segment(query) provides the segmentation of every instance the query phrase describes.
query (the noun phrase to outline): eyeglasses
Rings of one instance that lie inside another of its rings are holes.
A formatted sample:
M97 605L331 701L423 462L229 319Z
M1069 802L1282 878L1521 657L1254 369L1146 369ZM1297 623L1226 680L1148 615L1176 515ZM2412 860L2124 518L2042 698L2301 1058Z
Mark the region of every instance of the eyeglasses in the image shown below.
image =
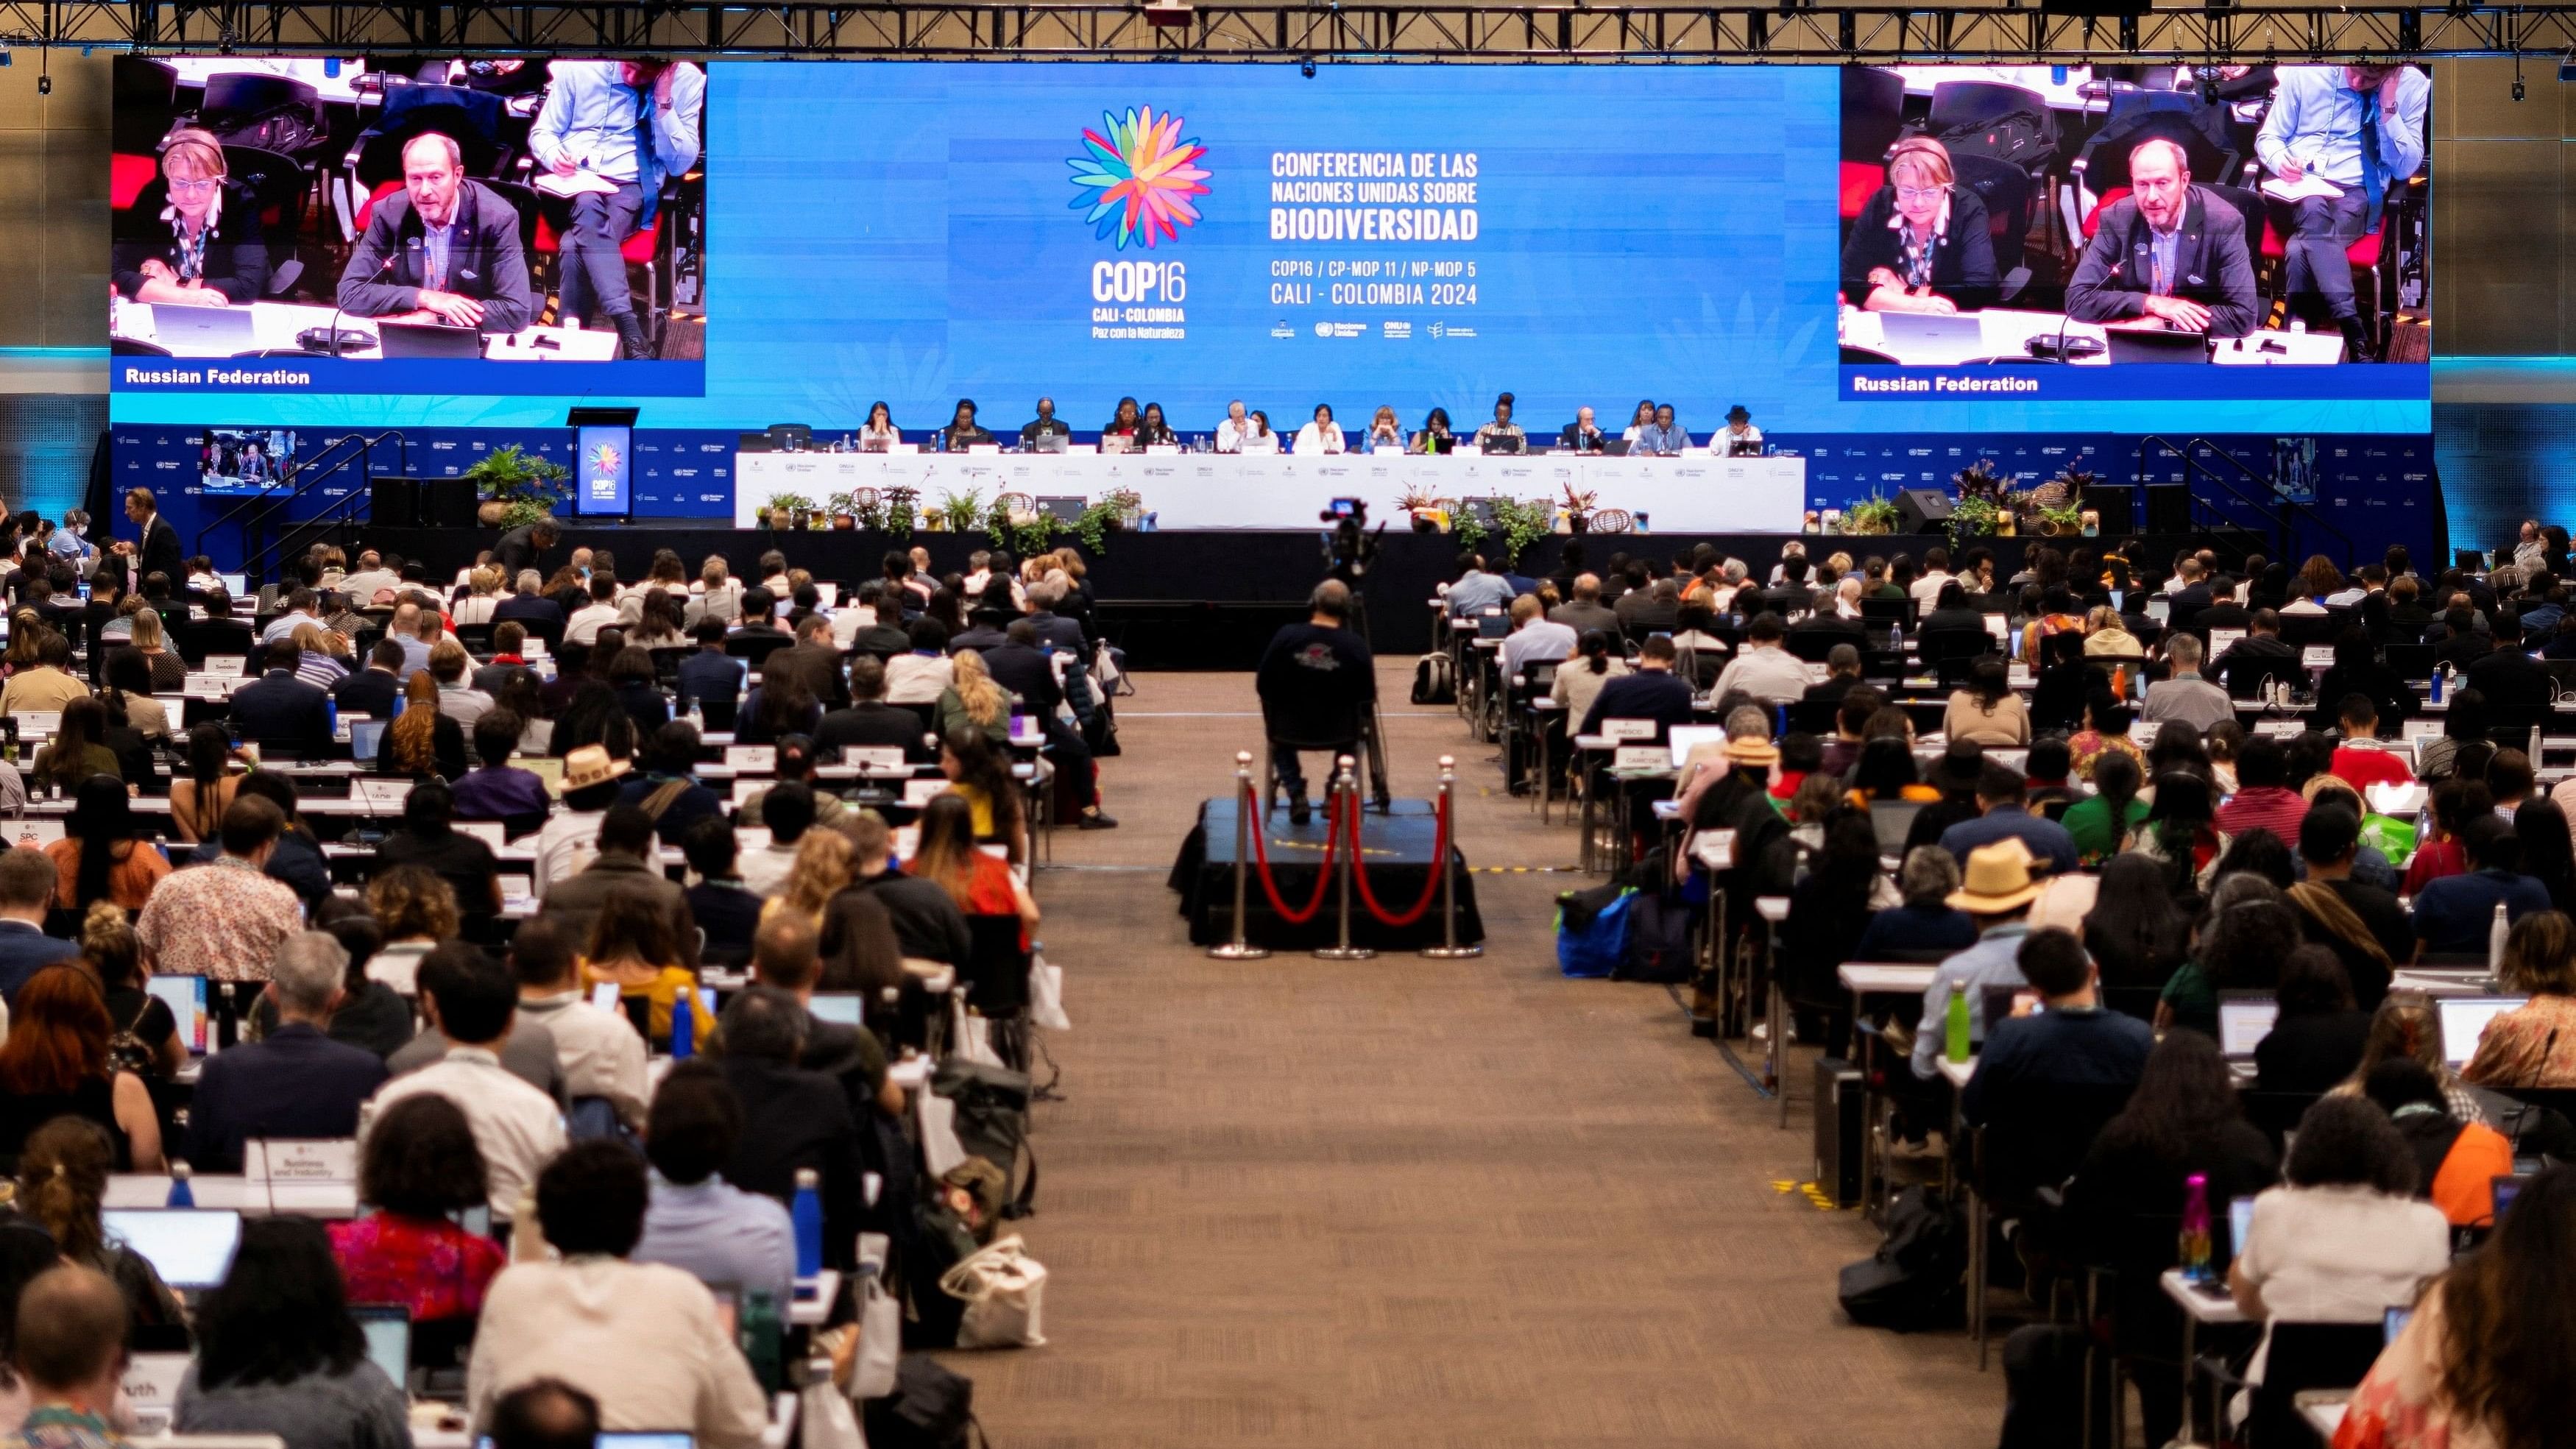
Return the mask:
M1936 199L1946 194L1947 186L1937 186L1929 188L1912 188L1900 186L1895 190L1898 199L1908 201L1927 201Z
M167 189L173 192L201 193L217 189L221 184L221 178L209 178L187 179L174 177L167 180Z

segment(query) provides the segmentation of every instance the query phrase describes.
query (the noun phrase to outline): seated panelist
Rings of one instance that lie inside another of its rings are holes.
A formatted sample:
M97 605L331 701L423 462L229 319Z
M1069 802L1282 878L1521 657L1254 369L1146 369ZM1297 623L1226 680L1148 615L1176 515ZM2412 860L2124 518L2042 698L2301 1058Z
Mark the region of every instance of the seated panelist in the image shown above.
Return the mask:
M249 188L231 180L219 140L208 132L192 128L173 131L162 147L159 176L114 223L112 280L125 298L156 304L219 306L250 303L263 295L271 269L255 198Z
M2224 198L2191 182L2183 149L2168 138L2144 141L2130 155L2132 194L2107 208L2066 292L2066 311L2076 320L2235 337L2254 331L2261 317L2242 213Z
M462 175L460 149L449 136L426 131L403 147L404 190L379 201L339 280L337 301L349 315L395 321L444 323L491 333L516 333L532 323L535 313L516 209L497 192Z
M1853 223L1841 260L1842 290L1846 300L1867 310L1945 313L1976 310L1995 302L1999 285L1987 210L1974 190L1957 184L1947 148L1929 136L1913 136L1899 143L1889 155L1888 182L1871 197Z

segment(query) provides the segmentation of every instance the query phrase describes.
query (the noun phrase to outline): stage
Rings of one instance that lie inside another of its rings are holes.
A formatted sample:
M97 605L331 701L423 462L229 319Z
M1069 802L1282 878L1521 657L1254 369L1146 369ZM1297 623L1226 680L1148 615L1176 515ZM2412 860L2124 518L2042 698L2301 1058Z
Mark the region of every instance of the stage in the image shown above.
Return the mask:
M1230 939L1237 800L1230 798L1206 801L1171 870L1167 885L1181 896L1179 911L1189 922L1191 943L1206 947ZM1386 816L1369 809L1362 812L1361 861L1377 903L1398 917L1412 910L1432 880L1437 829L1432 800L1397 799ZM1310 824L1291 826L1284 808L1263 815L1263 847L1278 894L1290 907L1301 910L1317 896L1317 872L1328 829L1320 800ZM1332 945L1337 937L1338 885L1325 885L1322 906L1304 925L1290 925L1272 906L1262 886L1257 862L1247 884L1247 936L1250 943L1277 951L1300 951ZM1402 928L1386 925L1371 913L1354 883L1351 908L1353 944L1385 951L1411 951L1443 942L1441 903L1436 894L1420 919ZM1481 943L1483 932L1465 859L1452 840L1451 855L1459 862L1456 882L1459 944Z
M1326 570L1321 529L1313 531L1165 531L1109 534L1103 551L1084 550L1103 633L1127 653L1131 669L1251 669L1278 626L1305 617L1305 599ZM905 538L858 531L778 532L665 523L594 526L566 519L563 541L546 565L549 573L576 547L613 548L621 579L640 578L656 549L674 549L693 579L709 554L722 554L737 575L751 574L771 548L820 577L852 585L877 576L889 548L923 546L939 572L965 569L970 552L995 546L986 534L917 533ZM1400 515L1382 535L1379 562L1364 581L1367 637L1380 657L1414 656L1431 648L1430 599L1455 573L1460 543L1453 535L1408 532ZM1566 545L1580 543L1587 569L1600 570L1613 553L1670 559L1706 542L1766 574L1793 534L1655 534L1548 536L1531 543L1520 570L1535 578L1558 573ZM425 561L433 577L449 576L497 539L492 531L359 527L348 538ZM2008 575L2032 545L2121 547L2147 571L2167 568L2177 551L2207 539L2147 534L2126 539L1982 539ZM1847 550L1856 560L1945 544L1940 535L1914 536L1811 536L1800 539L1813 561Z

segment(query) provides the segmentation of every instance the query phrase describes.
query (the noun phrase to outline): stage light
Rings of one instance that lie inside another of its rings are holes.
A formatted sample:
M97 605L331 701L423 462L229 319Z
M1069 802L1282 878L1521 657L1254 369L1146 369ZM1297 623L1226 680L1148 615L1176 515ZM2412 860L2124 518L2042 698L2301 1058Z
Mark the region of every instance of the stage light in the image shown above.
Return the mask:
M1314 60L1311 56L1301 58L1300 73L1306 79L1313 79L1316 74L1316 68Z
M1194 7L1190 0L1146 0L1142 7L1144 16L1150 26L1158 28L1185 27L1194 19Z
M42 96L50 96L52 85L49 74L40 74L36 87L37 95Z
M2511 99L2516 102L2520 102L2526 99L2527 89L2523 80L2518 75L2511 85Z

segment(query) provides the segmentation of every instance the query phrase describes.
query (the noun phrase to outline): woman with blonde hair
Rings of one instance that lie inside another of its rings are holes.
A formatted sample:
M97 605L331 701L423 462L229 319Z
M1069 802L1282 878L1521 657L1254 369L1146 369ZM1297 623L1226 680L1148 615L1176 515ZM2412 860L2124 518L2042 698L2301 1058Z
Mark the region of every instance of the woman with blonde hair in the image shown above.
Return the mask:
M15 1205L49 1234L65 1259L97 1269L116 1283L136 1326L168 1326L185 1322L180 1303L144 1256L108 1239L102 1220L103 1199L115 1159L114 1145L99 1125L82 1118L64 1117L52 1120L30 1136L17 1162Z
M2446 1062L2436 1007L2428 996L2411 990L2388 993L2373 1014L2362 1054L2350 1077L2329 1090L2334 1094L2360 1095L2372 1071L2387 1060L2408 1059L2425 1066L2441 1088L2449 1114L2463 1123L2486 1123L2487 1117L2476 1093L2470 1091Z
M468 596L450 607L450 620L456 626L491 624L504 582L500 569L483 565L472 570L468 580Z
M151 685L154 692L173 692L183 688L187 671L184 660L168 648L164 625L158 613L148 608L138 611L132 620L130 641L132 648L146 660L151 670Z
M312 622L297 625L290 636L300 651L296 679L328 691L351 672L347 662L340 655L346 648L345 636L334 636ZM340 650L335 650L331 644L336 637L340 640Z
M963 727L978 730L997 746L1008 741L1011 696L989 673L978 650L958 650L952 659L952 681L939 697L935 721L937 732L943 737Z
M1951 158L1940 140L1919 134L1898 143L1887 158L1887 182L1870 198L1850 229L1841 264L1843 300L1870 311L1902 311L1947 314L1981 309L1995 301L1999 284L1987 209L1973 187L1957 184Z
M2556 910L2531 912L2511 926L2497 975L2507 990L2526 994L2523 1005L2490 1018L2460 1076L2471 1084L2510 1089L2576 1089L2576 922ZM2452 1053L2462 1044L2444 1043Z
M1039 909L1016 871L1005 861L982 850L977 843L972 808L964 796L949 792L933 798L920 816L920 838L912 860L907 863L910 875L938 883L964 915L1018 915L1022 922L1021 943L1024 948L1040 921Z
M111 262L112 280L120 297L145 303L219 307L252 303L264 296L272 269L255 198L248 188L231 181L221 140L204 130L191 127L172 131L161 144L160 176L145 186L133 205L117 215Z
M452 780L466 773L463 729L459 721L440 712L439 682L427 668L414 673L404 687L401 713L380 737L377 773L419 779L434 774Z
M457 936L462 918L455 890L446 879L422 865L402 865L377 872L366 887L366 904L380 931L382 944L368 961L368 974L410 997L420 962L442 942Z
M2085 616L2083 654L2089 660L2106 658L2144 660L2144 648L2140 641L2125 628L2121 616L2113 609L2103 606L2091 609Z
M763 903L759 919L765 923L775 912L786 911L801 913L820 929L825 908L834 896L851 884L854 876L853 852L848 838L836 829L808 829L801 839L789 871L776 894Z

